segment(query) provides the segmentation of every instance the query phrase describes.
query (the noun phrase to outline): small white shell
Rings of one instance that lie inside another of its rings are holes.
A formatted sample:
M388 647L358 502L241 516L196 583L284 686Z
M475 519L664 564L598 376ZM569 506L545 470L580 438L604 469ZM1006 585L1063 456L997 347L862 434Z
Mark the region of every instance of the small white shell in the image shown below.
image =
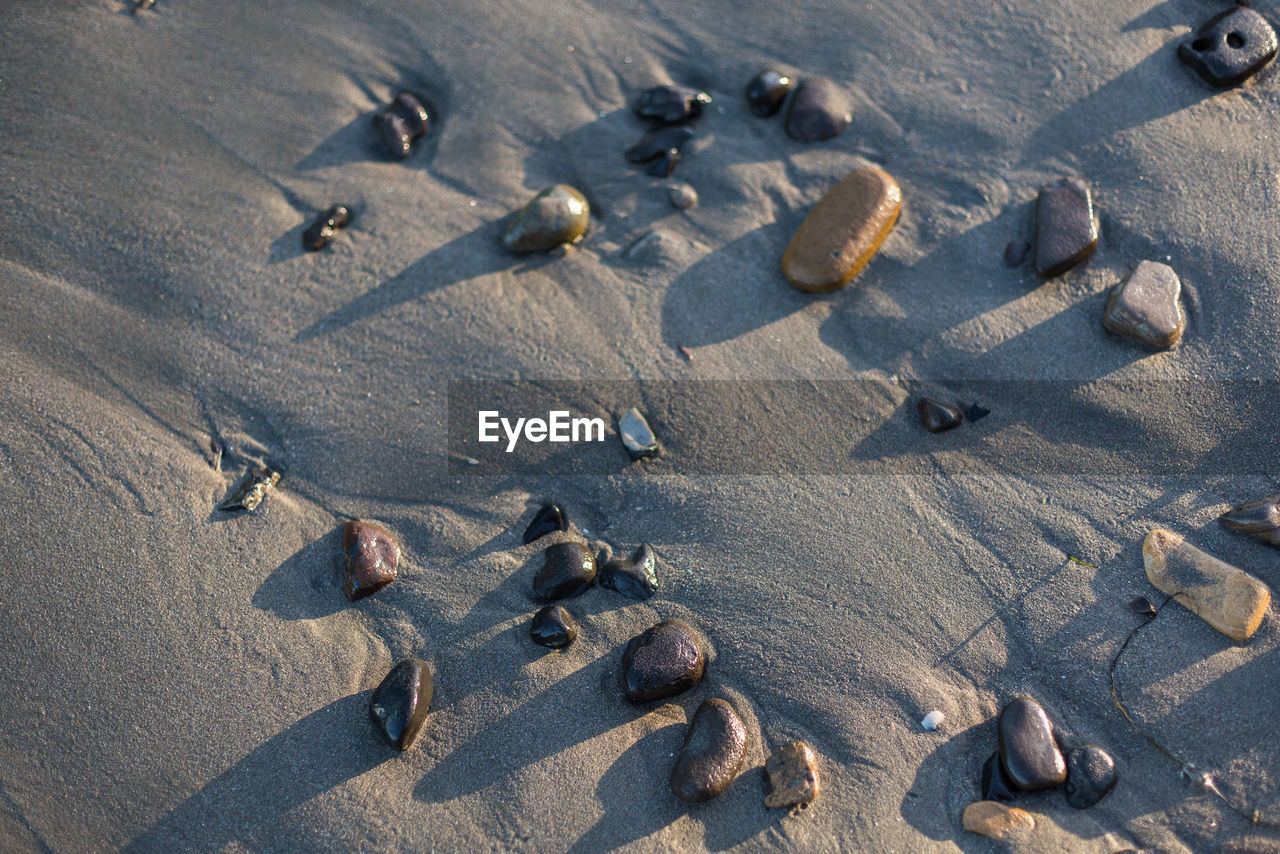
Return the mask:
M924 729L928 731L936 731L945 720L945 716L943 712L936 710L931 711L922 719L921 724Z

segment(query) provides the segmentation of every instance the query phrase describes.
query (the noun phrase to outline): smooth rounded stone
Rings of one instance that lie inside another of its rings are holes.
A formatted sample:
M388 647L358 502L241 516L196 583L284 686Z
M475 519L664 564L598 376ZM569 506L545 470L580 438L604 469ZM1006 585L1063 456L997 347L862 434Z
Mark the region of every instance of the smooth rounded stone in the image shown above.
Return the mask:
M434 681L431 665L421 659L408 658L395 665L371 695L369 709L370 717L376 730L393 747L401 751L409 749L417 739L424 723L433 697Z
M579 636L576 622L569 611L559 604L552 604L544 607L535 614L530 625L530 634L533 641L538 644L553 649L559 649L569 646Z
M766 69L753 77L746 87L746 97L752 115L763 118L771 117L779 111L787 95L793 88L794 82L791 77L773 69Z
M1087 259L1097 247L1098 230L1089 187L1080 179L1067 177L1042 188L1039 194L1036 213L1035 265L1037 273L1044 278L1051 278L1062 274Z
M1035 830L1035 819L1029 812L994 801L980 801L971 804L965 808L962 819L964 830L995 840L1006 842L1017 840Z
M711 96L705 92L694 88L671 85L661 85L643 91L637 98L633 107L635 114L640 117L670 123L694 120L701 115L703 107L713 102Z
M1187 542L1179 534L1163 529L1153 529L1143 541L1143 557L1146 576L1153 586L1176 599L1219 631L1237 641L1247 640L1256 632L1266 614L1271 598L1267 585L1245 572L1206 553Z
M1102 321L1105 328L1113 333L1134 338L1157 349L1169 349L1178 343L1185 329L1186 318L1179 302L1181 284L1176 272L1169 266L1158 262L1142 261L1123 282L1115 286L1110 295Z
M821 789L815 753L809 745L800 740L786 745L771 755L765 763L765 768L772 789L763 801L766 808L805 807L817 798Z
M569 520L563 508L557 504L551 503L542 506L534 516L523 535L523 544L528 544L550 533L569 530Z
M412 139L416 139L425 135L430 127L430 116L424 99L412 92L400 92L392 101L389 108L404 119L406 127Z
M1021 265L1025 260L1030 249L1030 245L1026 240L1016 239L1009 242L1006 246L1003 255L1004 263L1011 268L1015 268Z
M817 202L791 240L782 258L782 271L792 285L802 290L817 293L828 292L844 286L866 266L891 231L900 213L902 196L900 187L890 175L878 167L870 166L854 171L836 184Z
M687 184L681 184L670 187L669 191L669 199L672 205L678 209L684 210L694 206L698 201L698 195L695 189L691 186Z
M590 208L587 199L575 188L565 184L558 184L541 191L516 217L507 228L503 237L504 245L511 251L523 253L552 250L562 245L575 243L582 238L589 224Z
M1236 506L1219 517L1219 521L1230 529L1249 534L1273 545L1280 545L1280 495L1270 497Z
M998 723L998 750L1002 765L1010 782L1019 790L1028 791L1057 787L1066 781L1066 767L1064 758L1055 740L1052 725L1046 711L1038 702L1028 697L1016 697L1001 712Z
M1005 772L998 753L992 754L981 768L980 791L983 800L1008 802L1013 800L1017 793L1016 787Z
M652 455L659 450L659 444L655 435L642 414L635 406L618 418L618 428L620 437L629 454L636 459Z
M599 585L635 599L646 599L654 595L661 586L657 574L657 555L649 544L641 544L628 560L617 559L609 560L602 565L599 572Z
M411 143L426 134L430 125L430 119L425 100L412 92L403 92L394 97L390 104L374 115L373 122L392 156L401 159L407 158L411 152Z
M668 698L688 690L700 681L705 671L706 657L700 639L690 625L679 619L670 619L648 629L631 640L627 645L622 656L621 683L626 698L634 704Z
M1278 46L1277 36L1271 24L1261 15L1251 9L1238 6L1215 15L1181 43L1178 50L1178 57L1197 72L1204 80L1212 85L1223 87L1239 84L1251 77L1275 58Z
M1066 757L1068 776L1066 787L1067 803L1074 808L1081 809L1092 807L1114 788L1118 779L1114 758L1102 747L1095 745L1086 745L1069 749Z
M917 412L922 425L932 433L938 433L954 428L962 422L962 414L958 407L927 397L921 397L917 403Z
M687 126L676 126L662 128L646 133L639 141L625 151L625 156L630 163L645 163L658 158L664 158L673 150L677 151L692 140L695 135L694 128Z
M338 229L342 228L349 224L351 217L347 207L339 205L334 205L317 216L316 220L307 228L303 235L303 242L304 248L310 251L319 251L330 241Z
M385 587L396 579L401 551L393 536L389 532L377 525L359 520L349 520L343 526L342 544L345 556L344 569L344 593L349 600L354 601L365 597Z
M946 718L945 714L938 710L933 710L926 714L921 721L922 728L930 732L938 730Z
M799 142L819 142L832 139L844 131L852 120L852 102L847 93L829 79L821 77L812 77L802 81L792 95L786 118L786 133Z
M747 742L746 728L731 703L719 698L709 698L699 706L690 724L670 778L671 789L676 796L688 803L704 802L722 793L735 779L744 761Z
M544 563L534 579L534 591L541 599L552 600L572 597L584 592L594 579L597 571L595 557L583 543L565 542L549 546L544 553Z

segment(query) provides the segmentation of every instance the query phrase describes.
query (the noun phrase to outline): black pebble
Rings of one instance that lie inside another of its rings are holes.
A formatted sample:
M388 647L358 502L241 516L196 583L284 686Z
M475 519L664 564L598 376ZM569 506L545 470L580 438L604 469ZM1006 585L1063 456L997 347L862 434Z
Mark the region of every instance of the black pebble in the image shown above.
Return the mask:
M1224 87L1242 83L1274 59L1277 54L1278 43L1276 34L1270 23L1261 15L1249 8L1236 7L1217 14L1204 23L1199 29L1179 45L1178 57L1212 85Z
M400 662L389 672L370 697L370 716L376 730L392 746L401 751L409 749L416 740L425 721L433 695L433 675L430 665L421 659L409 658Z
M1030 249L1030 245L1027 241L1020 239L1014 239L1007 244L1003 253L1004 263L1011 268L1015 268L1021 265L1025 260Z
M1010 782L1017 788L1024 791L1052 788L1062 784L1066 778L1065 760L1057 745L1048 715L1041 705L1029 697L1018 697L1011 701L1000 714L998 722L998 746L1000 759Z
M1067 802L1072 808L1083 809L1092 807L1114 788L1118 779L1113 757L1104 749L1096 745L1086 745L1069 750L1066 759L1068 777L1066 787Z
M1016 788L1005 772L1000 762L998 753L993 753L983 765L981 772L981 799L986 800L993 800L1005 802L1011 802L1016 796Z
M690 121L699 117L704 106L712 102L711 96L705 92L691 88L672 85L664 85L651 88L641 92L637 98L633 108L636 115L643 118L656 120L670 124L685 121Z
M673 172L680 159L679 149L673 148L667 151L659 158L652 161L646 170L647 174L661 178L669 177Z
M318 215L317 219L308 228L303 235L304 248L311 251L318 251L326 245L334 235L337 229L343 228L350 223L350 212L345 206L335 205Z
M1143 596L1139 596L1131 601L1129 604L1130 609L1135 613L1145 616L1155 616L1157 612L1155 608L1149 600Z
M698 638L690 626L680 619L671 619L654 626L632 639L625 648L622 659L621 682L625 697L634 704L671 697L691 688L700 681L705 671L706 657Z
M645 599L651 597L660 587L660 582L657 576L657 555L650 545L642 544L632 555L629 560L616 559L605 562L599 569L599 585L635 599Z
M917 403L917 411L922 425L931 432L938 433L955 427L961 423L962 417L960 410L953 405L943 403L928 397L921 397Z
M694 128L687 126L675 126L655 130L647 133L635 144L626 150L625 155L628 161L634 163L644 163L666 155L673 150L678 150L689 142L695 135Z
M746 96L750 110L755 116L763 118L773 116L779 111L787 95L795 84L792 78L772 69L767 69L754 76L746 88Z
M596 574L596 559L584 544L573 542L553 544L546 549L544 563L534 579L534 591L541 599L552 600L565 598L581 594L592 582Z
M820 77L814 77L802 81L792 96L786 119L786 132L794 139L801 142L818 142L832 139L844 131L851 121L852 105L847 95L833 81Z
M576 622L568 610L562 606L554 604L544 607L535 614L530 624L530 635L534 642L549 648L560 649L569 646L579 636Z
M526 529L523 536L523 543L528 544L545 535L557 531L569 531L569 520L563 508L556 504L545 504L539 509Z
M389 105L378 112L373 118L374 125L379 131L390 154L398 159L406 159L411 152L411 143L426 134L430 124L429 114L423 100L412 93L405 92L396 96Z

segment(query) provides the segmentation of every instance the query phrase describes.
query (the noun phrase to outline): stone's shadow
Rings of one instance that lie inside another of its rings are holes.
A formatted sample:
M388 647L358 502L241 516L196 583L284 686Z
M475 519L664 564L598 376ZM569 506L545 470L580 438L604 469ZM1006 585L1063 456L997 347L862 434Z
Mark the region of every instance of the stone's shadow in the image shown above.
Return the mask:
M949 842L964 852L985 852L993 850L993 843L985 838L965 831L960 820L963 809L967 804L980 799L979 789L981 765L996 747L996 728L994 719L973 726L947 739L925 758L918 768L914 780L900 804L901 815L906 822L927 838L936 842Z
M313 619L328 616L351 607L338 583L343 558L341 545L342 529L340 524L320 538L306 545L275 568L259 586L252 599L253 606L270 612L284 620Z
M303 246L302 236L319 214L318 211L294 227L283 233L274 240L269 248L267 263L273 265L293 260L309 253Z
M136 854L141 852L220 849L246 837L263 824L276 821L308 801L364 773L394 756L394 751L378 741L367 719L368 691L344 697L300 719L254 749L196 793L171 809L165 816L123 847L123 851Z

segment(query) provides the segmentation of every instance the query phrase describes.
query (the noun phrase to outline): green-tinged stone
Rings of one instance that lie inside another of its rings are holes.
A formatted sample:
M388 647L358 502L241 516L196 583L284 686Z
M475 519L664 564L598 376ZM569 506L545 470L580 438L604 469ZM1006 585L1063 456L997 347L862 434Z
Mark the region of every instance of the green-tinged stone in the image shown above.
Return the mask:
M523 253L552 250L564 244L572 244L581 239L589 224L590 210L589 203L582 193L569 185L557 184L542 191L521 211L507 228L503 237L504 245L511 251Z

